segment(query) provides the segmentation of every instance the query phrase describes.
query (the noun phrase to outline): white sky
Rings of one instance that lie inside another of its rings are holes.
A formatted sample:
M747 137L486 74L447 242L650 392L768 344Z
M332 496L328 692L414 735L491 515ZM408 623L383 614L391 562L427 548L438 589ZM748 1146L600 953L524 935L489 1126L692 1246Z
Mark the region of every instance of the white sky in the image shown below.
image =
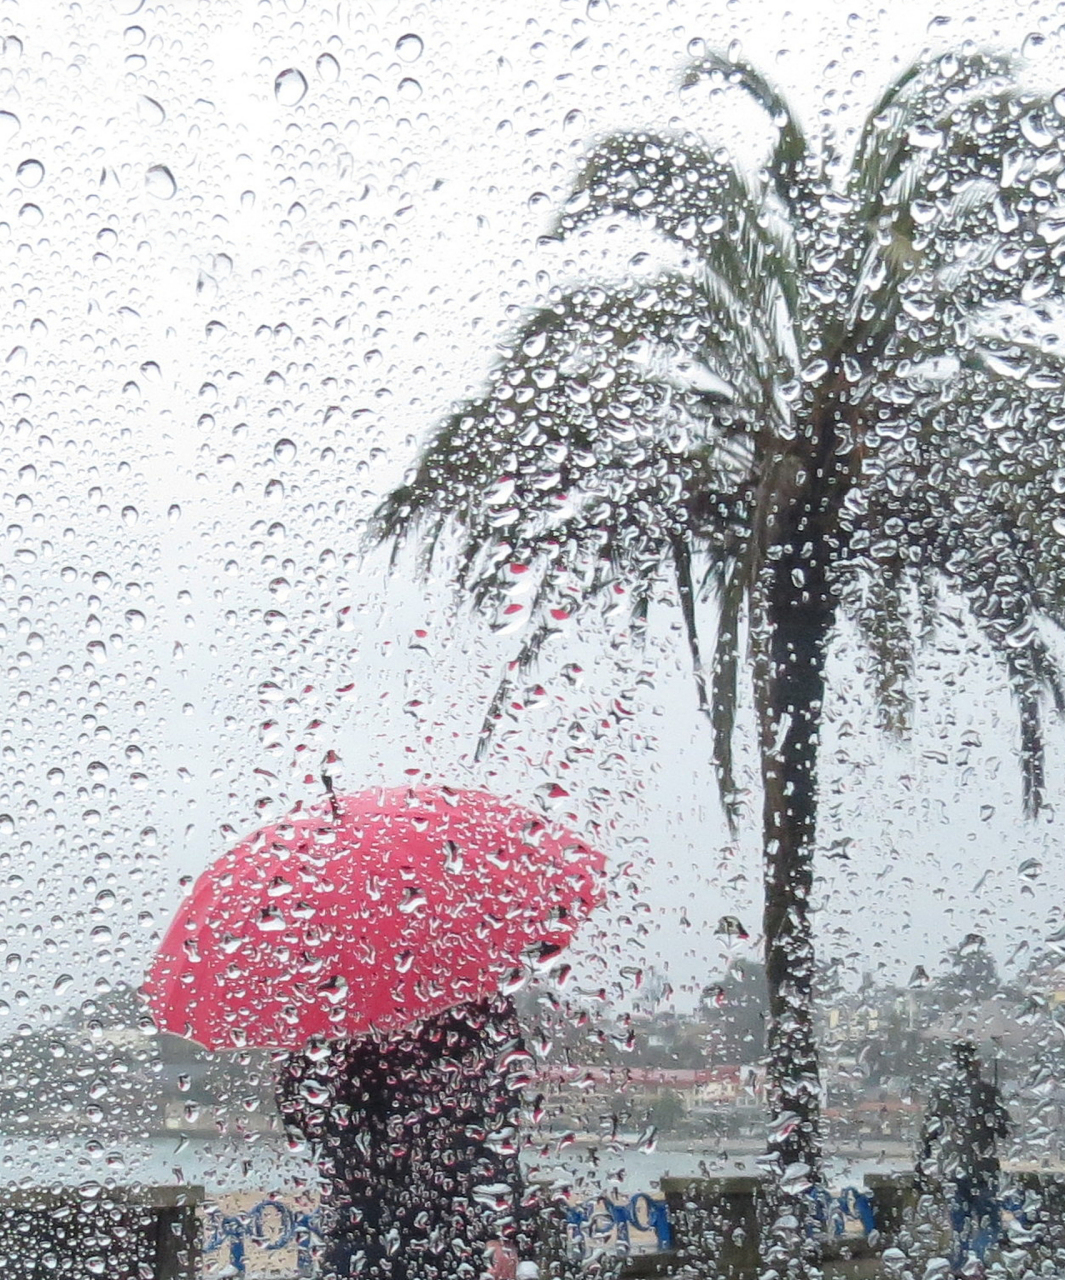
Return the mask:
M0 986L11 1027L88 993L99 978L137 980L179 896L179 877L197 873L228 841L315 790L302 782L329 746L340 750L346 788L407 777L491 787L530 805L554 781L571 793L559 810L594 825L617 866L631 859L647 913L633 915L626 880L581 972L598 985L634 963L664 967L686 1004L720 956L711 926L729 912L756 928L759 896L757 805L752 801L739 845L730 845L714 795L708 730L695 713L674 610L659 608L648 653L612 648L596 627L552 646L539 675L547 697L504 733L484 766L471 764L476 727L512 642L451 607L445 583L423 588L356 557L360 524L449 403L480 383L511 312L556 282L619 265L606 240L536 247L588 135L623 124L696 124L751 145L743 106L673 87L689 40L725 47L734 39L788 91L812 129L821 115L846 128L896 67L927 43L1027 44L1046 67L1060 59L1062 17L1056 5L782 4L743 0L723 5L555 0L482 6L185 0L173 4L39 1L0 6L9 34L0 69L0 193L0 526L5 624L0 646L12 693L0 764L0 959L12 956ZM1011 708L999 675L965 629L947 625L924 669L915 742L901 749L873 736L871 702L845 638L838 653L823 776L822 844L850 840L849 862L823 857L820 928L828 951L902 977L976 928L1003 959L1057 927L1065 882L1058 823L1023 824ZM593 754L566 762L569 729L607 720ZM1052 729L1051 794L1062 788L1062 732ZM585 670L576 686L558 675L573 660ZM1032 881L1017 871L1033 855L1044 868ZM754 788L749 735L743 765Z

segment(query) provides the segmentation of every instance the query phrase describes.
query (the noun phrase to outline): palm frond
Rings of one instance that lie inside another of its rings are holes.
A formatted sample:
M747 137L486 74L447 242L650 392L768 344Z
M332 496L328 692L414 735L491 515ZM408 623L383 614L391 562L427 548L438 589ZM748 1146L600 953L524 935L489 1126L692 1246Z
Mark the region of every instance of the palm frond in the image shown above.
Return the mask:
M502 718L507 700L511 697L516 676L527 673L534 664L552 633L552 629L541 623L523 642L515 659L509 664L507 673L501 678L486 711L478 737L474 755L475 763L484 759L490 746L497 725Z
M912 686L914 670L914 618L908 600L910 584L901 559L893 555L889 560L871 560L863 576L865 587L864 599L853 615L872 658L875 694L880 713L881 727L896 738L908 737L912 724Z
M691 550L686 539L675 533L669 540L682 617L695 681L699 708L705 712L709 709L705 676L702 662L696 612L696 601L691 559Z
M1006 224L1016 217L1013 208L1036 171L1054 166L1053 150L1037 163L1025 165L1022 158L1047 147L1063 124L1046 98L1020 92L1005 80L1014 68L1011 58L977 52L967 56L947 56L908 70L870 113L857 149L848 192L852 205L848 236L857 264L849 309L850 334L846 349L871 361L881 354L894 331L907 291L944 298L948 281L936 275L952 264L958 275L962 249L970 255L966 267L980 281L993 263L1003 286L1002 260L995 257ZM969 244L966 232L985 242L983 247Z
M1044 752L1040 710L1041 697L1048 692L1056 706L1061 704L1061 685L1038 625L1041 611L1039 593L1029 571L1028 540L1009 512L980 500L978 493L969 508L965 530L956 521L944 544L949 551L942 568L961 587L974 619L994 652L1005 664L1020 711L1022 744L1021 764L1026 812L1036 813L1044 802ZM980 538L973 538L974 529L979 528Z
M736 785L734 767L734 737L738 704L738 676L740 660L740 633L742 608L748 589L744 556L733 556L720 558L713 567L717 590L718 615L712 676L711 717L714 750L713 756L722 805L731 830L735 831L737 819Z
M686 67L682 83L690 87L706 76L718 75L747 92L767 113L779 132L778 139L770 158L768 169L780 200L786 208L801 207L806 201L806 187L812 160L804 133L786 100L761 72L742 59L731 59L717 52L710 51Z
M952 51L932 59L922 59L912 64L889 85L866 118L853 159L849 191L858 223L868 225L876 220L886 194L892 189L904 164L915 155L931 151L945 115L954 109L960 95L981 94L985 85L1011 77L1017 65L1012 57L987 52L957 53Z
M614 134L598 141L586 157L554 228L557 234L566 234L611 213L653 221L656 230L698 256L705 268L718 276L738 303L749 305L757 298L756 311L767 312L779 301L786 314L794 346L801 304L794 229L767 206L760 186L718 150L712 152L691 135L674 136L635 131Z

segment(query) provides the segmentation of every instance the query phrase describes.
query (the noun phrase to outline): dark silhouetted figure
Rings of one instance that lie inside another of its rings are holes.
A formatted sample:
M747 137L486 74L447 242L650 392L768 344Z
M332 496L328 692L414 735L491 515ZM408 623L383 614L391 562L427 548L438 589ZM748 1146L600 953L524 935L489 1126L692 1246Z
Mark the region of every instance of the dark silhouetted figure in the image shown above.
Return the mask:
M1000 1234L998 1141L1008 1134L1009 1118L997 1086L982 1078L975 1046L966 1040L953 1046L954 1069L949 1080L932 1096L922 1128L922 1148L917 1173L921 1180L935 1148L940 1176L953 1192L951 1215L953 1242L951 1263L958 1275L972 1254L982 1264L989 1246Z
M461 1005L401 1033L364 1036L291 1057L278 1082L278 1102L284 1121L310 1141L327 1184L323 1218L326 1241L321 1272L328 1280L358 1276L370 1280L474 1280L486 1271L486 1249L492 1241L502 1241L511 1257L528 1256L531 1242L525 1234L534 1214L523 1208L517 1134L520 1072L528 1063L511 1001L496 997L477 1003Z

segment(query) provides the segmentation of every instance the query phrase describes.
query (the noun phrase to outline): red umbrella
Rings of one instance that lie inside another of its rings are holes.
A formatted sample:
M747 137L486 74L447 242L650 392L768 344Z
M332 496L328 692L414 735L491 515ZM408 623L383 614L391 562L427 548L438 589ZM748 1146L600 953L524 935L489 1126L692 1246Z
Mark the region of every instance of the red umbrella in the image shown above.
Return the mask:
M299 1049L312 1037L345 1038L370 1030L395 1028L491 993L531 947L549 956L569 942L580 922L602 898L603 857L568 832L484 792L397 788L369 791L290 816L257 832L217 860L200 876L161 944L145 986L158 1027L219 1050L245 1046Z

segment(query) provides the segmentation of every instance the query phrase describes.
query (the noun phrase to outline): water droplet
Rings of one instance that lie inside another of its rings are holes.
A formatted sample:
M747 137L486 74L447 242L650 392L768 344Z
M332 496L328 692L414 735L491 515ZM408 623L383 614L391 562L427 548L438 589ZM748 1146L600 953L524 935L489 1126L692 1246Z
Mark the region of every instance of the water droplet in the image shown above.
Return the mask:
M55 980L53 989L56 995L61 995L67 991L73 982L73 976L69 974L64 973Z
M168 518L171 522L175 522L181 517L181 509L179 504L174 503L169 506L167 514Z
M342 1004L347 1000L349 993L349 983L343 976L337 976L320 985L319 990L328 1001L334 1005Z
M606 19L612 10L608 0L588 0L586 8L586 14L589 19L595 21L600 21Z
M808 1165L802 1162L795 1162L786 1166L781 1175L779 1184L781 1189L791 1195L798 1195L806 1192L812 1185L811 1171Z
M395 47L396 54L402 60L409 63L416 61L421 57L424 47L422 39L414 33L406 33L397 40Z
M417 100L422 95L422 86L416 79L408 77L400 81L397 91L399 97L407 101Z
M0 111L0 144L10 141L18 132L21 126L19 118L13 113L6 111Z
M275 459L281 462L290 462L295 458L297 450L294 442L286 438L282 438L276 442L273 451Z
M146 621L145 615L139 610L131 609L126 612L125 617L126 623L129 628L134 631L143 631Z
M582 135L585 131L585 118L583 113L578 109L574 108L565 115L563 122L563 126L566 131L572 133L577 133Z
M285 918L277 907L270 906L262 909L259 918L255 923L259 930L266 932L276 932L284 930L286 926Z
M288 68L283 70L277 75L274 85L275 99L283 106L293 106L299 103L306 94L308 86L306 79L302 73L296 68Z
M132 527L138 522L139 516L139 512L137 508L131 505L125 505L121 511L121 518L126 525Z
M144 122L151 125L157 125L163 123L166 118L166 111L159 102L149 96L140 95L137 102L138 116Z
M145 182L146 188L150 194L159 199L171 199L177 191L177 184L169 168L164 165L154 165L149 168L146 174Z
M27 159L20 163L16 171L16 178L21 185L26 188L36 188L43 179L45 171L43 164L35 159Z
M336 82L340 74L340 68L337 59L329 53L324 53L317 58L316 69L320 78L329 83Z
M19 216L27 226L38 226L43 220L43 213L38 205L31 203L25 203L19 210Z

